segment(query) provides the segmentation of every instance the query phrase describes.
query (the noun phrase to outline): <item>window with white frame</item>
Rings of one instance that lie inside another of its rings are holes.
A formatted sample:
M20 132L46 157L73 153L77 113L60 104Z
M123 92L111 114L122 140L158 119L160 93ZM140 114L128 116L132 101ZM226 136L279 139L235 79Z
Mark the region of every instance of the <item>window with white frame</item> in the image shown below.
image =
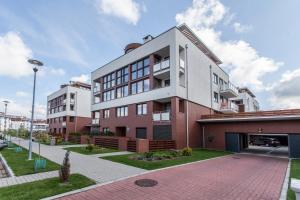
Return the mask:
M104 111L103 109L103 118L109 118L110 112L110 110L109 109L105 109Z
M147 104L145 103L141 103L143 104L137 104L137 109L136 107L137 111L136 110L137 114L138 115L146 115L147 113Z
M123 107L118 107L116 113L117 111L116 115L117 113L117 117L123 117L128 116L128 106L121 106Z

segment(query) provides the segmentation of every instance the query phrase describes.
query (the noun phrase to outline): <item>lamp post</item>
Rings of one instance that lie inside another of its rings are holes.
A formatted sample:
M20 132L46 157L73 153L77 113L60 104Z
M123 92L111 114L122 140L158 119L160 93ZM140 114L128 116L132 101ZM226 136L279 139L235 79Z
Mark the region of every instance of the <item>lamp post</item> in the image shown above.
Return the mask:
M7 117L6 119L7 113L7 106L10 102L6 100L4 101L3 102L5 106L4 119L4 141L6 138L6 133L7 129L6 131L7 121Z
M37 60L29 59L28 61L29 63L34 65L33 69L34 73L34 77L33 94L32 104L31 119L30 129L29 144L29 151L28 160L32 160L32 139L33 125L34 113L35 99L35 95L36 79L36 74L38 70L38 67L43 66L43 63Z

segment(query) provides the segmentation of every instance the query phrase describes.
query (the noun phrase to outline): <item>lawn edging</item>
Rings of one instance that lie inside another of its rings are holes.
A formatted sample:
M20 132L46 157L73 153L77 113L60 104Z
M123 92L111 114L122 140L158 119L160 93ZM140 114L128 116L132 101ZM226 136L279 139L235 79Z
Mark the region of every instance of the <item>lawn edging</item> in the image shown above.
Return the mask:
M287 198L289 186L290 178L291 163L291 159L289 159L288 167L287 168L285 177L284 182L282 185L281 195L280 196L280 200L286 200Z
M0 162L2 162L2 165L3 163L5 169L8 174L8 177L15 177L13 170L11 169L7 163L7 162L3 155L0 153Z
M228 154L230 155L225 155L207 159L203 160L200 160L192 162L176 165L171 166L157 169L151 170L142 169L146 171L130 176L124 177L114 180L103 183L101 183L87 187L76 190L75 190L57 195L41 199L44 200L52 200L70 195L82 192L102 186L114 183L115 182L121 181L126 179L133 178L138 176L147 174L158 171L165 170L177 167L185 166L186 165L198 163L216 159L220 158L235 155L233 154ZM124 165L126 164L120 163L118 164L122 164ZM114 161L106 160L112 162Z

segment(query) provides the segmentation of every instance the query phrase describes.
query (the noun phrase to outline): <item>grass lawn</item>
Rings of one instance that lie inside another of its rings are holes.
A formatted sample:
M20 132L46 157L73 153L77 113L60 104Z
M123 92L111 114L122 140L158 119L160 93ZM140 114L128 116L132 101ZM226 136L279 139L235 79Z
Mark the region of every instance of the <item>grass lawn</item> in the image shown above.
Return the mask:
M89 186L95 184L95 182L91 180L86 177L79 174L72 174L70 177L69 184L59 184L59 178L52 178L23 184L11 186L0 188L0 199L3 200L36 200L47 197L52 196L70 191L78 189Z
M221 151L217 151L202 149L193 149L193 151L192 156L184 156L173 159L167 160L151 161L135 160L128 158L133 155L135 154L126 155L114 156L102 157L102 159L104 159L116 162L121 163L148 170L152 170L171 166L187 163L202 160L231 154L228 152Z
M6 148L1 151L0 152L6 160L8 164L13 171L16 176L18 176L35 173L34 170L34 159L39 157L38 156L38 155L34 153L32 155L33 160L29 161L27 160L28 158L28 151L24 147L22 152L15 153L15 149L11 148ZM59 165L51 161L46 159L46 168L44 169L39 169L38 173L39 172L43 172L57 170L59 169ZM18 145L14 145L15 147Z
M63 149L68 150L75 152L87 155L96 154L109 153L114 152L118 152L118 150L105 148L97 147L95 147L92 151L88 151L85 146L83 147L68 147Z
M300 179L300 159L293 159L291 162L290 178L293 178ZM287 199L290 200L294 200L296 199L295 194L290 188L288 191L288 194Z

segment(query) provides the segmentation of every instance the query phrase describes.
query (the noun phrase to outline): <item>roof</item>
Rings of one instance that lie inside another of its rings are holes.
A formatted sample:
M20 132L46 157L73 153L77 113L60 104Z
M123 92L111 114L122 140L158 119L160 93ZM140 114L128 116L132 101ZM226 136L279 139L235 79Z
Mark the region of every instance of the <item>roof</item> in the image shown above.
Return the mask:
M238 88L239 93L241 93L245 91L246 92L252 97L255 98L256 96L252 93L250 89L246 87L242 87L244 88Z
M288 109L284 110L273 110L269 111L249 112L236 113L228 114L223 114L203 115L202 114L201 119L197 120L198 122L203 123L231 122L244 121L256 121L287 120L296 120L300 119L300 109Z
M179 26L178 25L178 29L193 43L206 55L210 58L217 64L222 64L222 61L206 46L196 35L186 24L183 24Z

